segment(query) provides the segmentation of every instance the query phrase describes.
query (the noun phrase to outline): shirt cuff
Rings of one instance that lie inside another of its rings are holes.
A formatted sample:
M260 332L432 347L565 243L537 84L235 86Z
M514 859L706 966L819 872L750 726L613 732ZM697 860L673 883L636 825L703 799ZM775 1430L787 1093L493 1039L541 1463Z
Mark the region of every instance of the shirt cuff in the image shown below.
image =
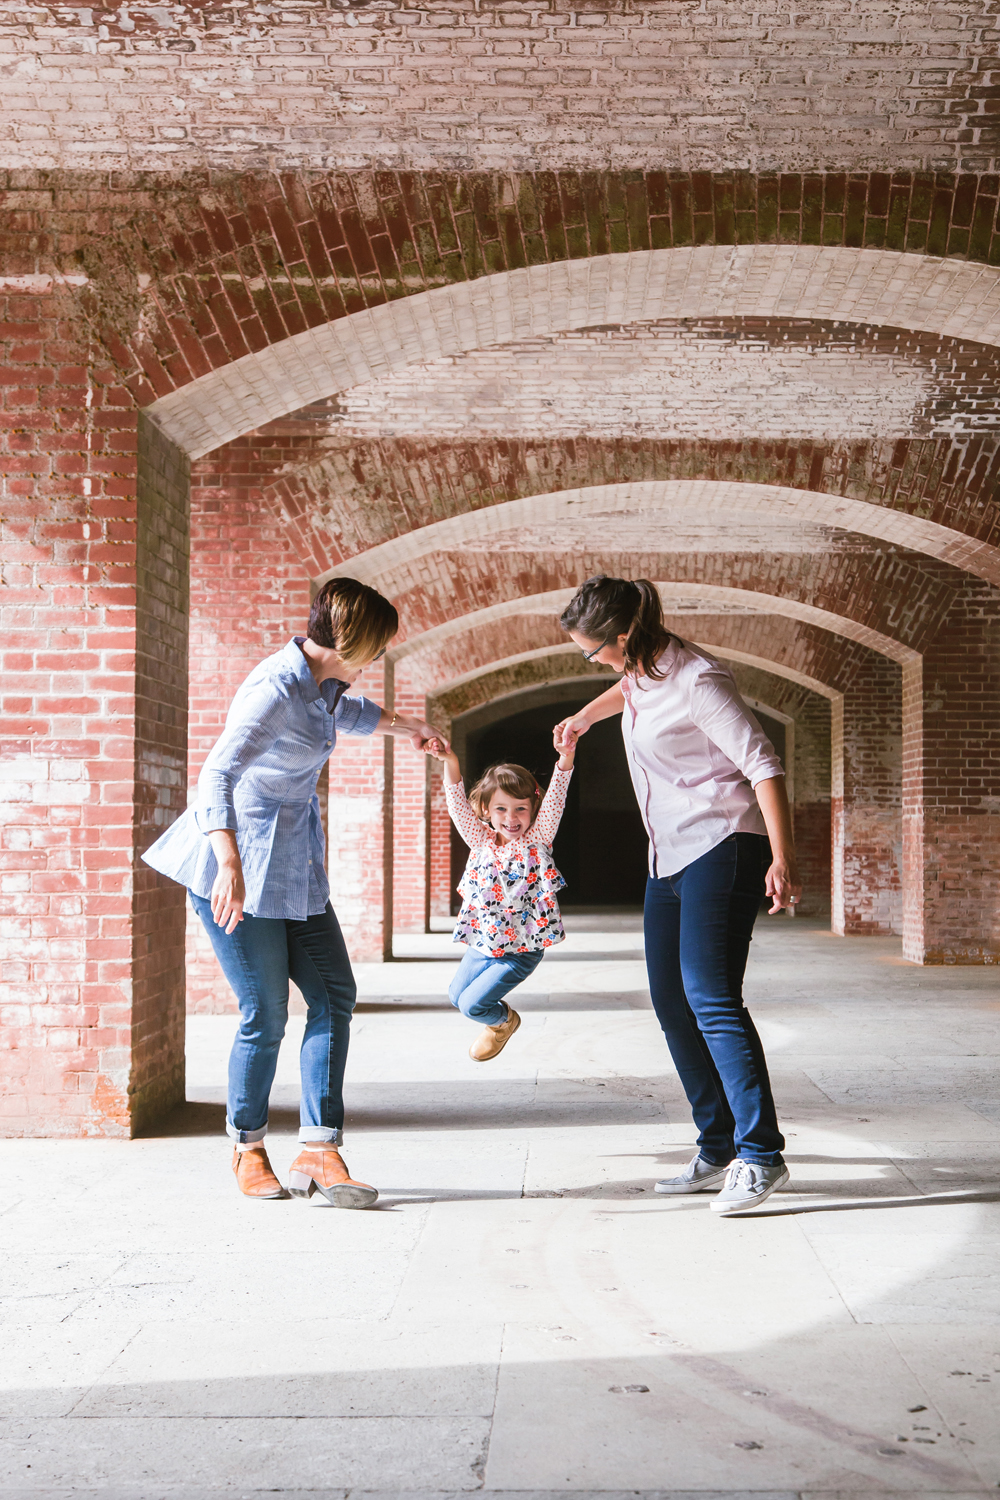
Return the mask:
M223 829L237 831L237 820L234 808L223 803L218 804L197 807L195 811L195 820L201 833L206 835L213 831Z
M784 769L780 764L775 762L770 765L765 765L758 768L748 777L752 788L756 788L760 782L778 777L784 777L786 773Z
M335 716L337 732L358 736L368 736L374 733L380 721L382 710L379 704L363 697L353 697L343 696L340 701Z

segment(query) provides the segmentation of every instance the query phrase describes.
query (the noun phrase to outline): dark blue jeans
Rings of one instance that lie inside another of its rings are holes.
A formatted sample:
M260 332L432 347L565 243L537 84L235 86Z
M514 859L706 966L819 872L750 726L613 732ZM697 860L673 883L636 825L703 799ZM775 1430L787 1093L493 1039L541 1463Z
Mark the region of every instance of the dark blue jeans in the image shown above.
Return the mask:
M263 1139L267 1131L269 1097L286 1023L290 979L297 985L306 1003L307 1017L301 1049L300 1141L339 1143L344 1118L343 1085L356 987L339 923L329 902L324 912L302 921L245 916L230 936L214 923L209 900L190 893L192 903L206 930L223 971L239 1002L240 1022L229 1061L227 1131L232 1139L245 1143Z
M672 876L647 880L644 917L645 951L652 1001L699 1131L698 1145L705 1160L726 1164L735 1157L763 1164L780 1164L784 1140L779 1130L762 1044L742 998L742 985L753 928L764 893L764 880L770 859L769 841L761 835L738 832Z

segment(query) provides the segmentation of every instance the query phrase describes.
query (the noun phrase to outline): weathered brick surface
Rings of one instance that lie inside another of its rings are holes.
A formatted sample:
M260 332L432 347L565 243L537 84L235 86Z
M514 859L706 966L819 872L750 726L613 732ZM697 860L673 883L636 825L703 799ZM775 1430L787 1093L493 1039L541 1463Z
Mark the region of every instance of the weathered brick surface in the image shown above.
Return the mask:
M394 740L391 820L393 853L392 864L391 929L402 932L424 932L428 918L429 843L428 838L429 789L429 763L427 757L416 752L405 739ZM394 675L393 709L422 720L426 712L426 695L405 670L397 668Z
M183 799L186 695L186 460L155 434L146 433L144 481L136 491L136 421L131 401L73 318L72 289L31 277L4 285L3 436L3 717L0 759L3 769L2 895L4 936L3 1131L8 1134L129 1134L180 1096L183 1023L177 950L179 916L174 898L160 896L136 856Z
M144 419L139 428L136 555L133 875L130 1115L133 1131L158 1118L184 1099L184 1026L185 1004L184 943L184 892L143 864L139 857L186 806L188 709L189 531L190 470L186 457Z
M748 694L784 722L810 910L820 910L830 862L831 708L837 773L835 922L865 932L903 925L908 956L934 962L994 962L1000 952L996 819L1000 433L995 433L1000 302L997 175L939 171L940 161L979 162L953 124L933 128L950 146L925 172L896 170L915 140L882 140L873 169L809 174L675 171L657 136L657 170L631 171L591 120L571 142L579 170L541 171L569 138L537 131L533 104L502 147L503 171L468 171L479 147L426 173L394 170L414 157L403 84L379 170L332 171L340 146L295 172L233 135L224 171L203 109L238 116L216 79L195 101L173 172L36 171L37 155L3 183L0 290L3 300L3 827L5 1131L130 1133L168 1108L181 1091L180 897L136 858L183 802L186 711L192 778L219 731L233 690L253 664L303 626L314 583L338 567L370 578L399 602L403 631L372 691L417 712L426 698L445 716L581 672L555 623L560 606L587 573L603 570L657 578L674 628L732 660ZM355 958L385 955L393 916L413 929L448 906L447 830L438 776L405 745L342 741L327 790L334 897ZM54 28L110 27L71 61L119 84L122 66L199 73L232 18L189 17L191 47L161 46L161 20L138 12L134 32L83 14ZM58 99L64 79L30 69L54 35L30 13L8 97L17 152L47 109L67 132L66 161L102 163L108 121L81 126L81 76L70 108ZM620 70L614 27L641 41L664 5L636 11L546 12L546 25ZM302 12L348 47L388 41L387 10ZM232 1005L197 931L187 977L195 1008ZM520 44L509 8L476 13L477 45ZM158 127L156 87L118 165L147 165L141 130ZM991 35L966 12L939 46L991 47ZM444 7L418 15L413 59L446 29ZM191 607L185 601L187 453L193 453ZM935 89L949 105L973 97L955 71ZM246 58L289 40L272 16ZM807 159L803 137L773 158L784 169ZM374 145L352 116L358 165ZM902 675L900 757L891 686ZM668 27L717 25L671 9ZM185 628L190 616L190 699L185 698ZM628 136L628 109L604 123Z
M409 747L400 750L398 758L391 737L377 735L370 737L341 736L330 764L327 836L331 900L343 929L351 958L356 961L380 961L391 954L391 849L392 827L391 795L394 763ZM392 706L391 668L378 665L368 669L354 689Z
M222 462L215 456L193 465L191 492L191 540L189 792L192 796L205 757L221 733L234 692L257 663L304 629L309 607L309 585L287 537L276 522L236 455L226 455ZM187 914L187 1007L190 1012L210 1013L231 1010L235 1004L199 920L189 906Z
M998 40L994 8L980 0L962 7L924 1L901 8L883 0L860 7L843 0L814 15L792 15L770 0L747 12L650 0L637 4L552 0L470 6L465 0L399 7L376 0L340 8L305 0L292 9L183 6L175 3L107 12L43 4L6 12L0 38L7 53L5 152L14 165L111 169L288 168L318 164L577 168L690 166L712 170L739 162L786 172L816 166L991 169L996 153L989 68ZM798 207L792 197L775 200L775 215Z
M833 812L833 929L842 934L886 934L902 932L902 672L897 664L873 653L857 662L842 696L834 701L832 715Z
M904 893L904 953L920 961L936 963L1000 963L1000 728L1000 610L995 592L971 580L953 601L946 619L923 653L922 672L908 666L903 672L903 817L904 859L908 865Z

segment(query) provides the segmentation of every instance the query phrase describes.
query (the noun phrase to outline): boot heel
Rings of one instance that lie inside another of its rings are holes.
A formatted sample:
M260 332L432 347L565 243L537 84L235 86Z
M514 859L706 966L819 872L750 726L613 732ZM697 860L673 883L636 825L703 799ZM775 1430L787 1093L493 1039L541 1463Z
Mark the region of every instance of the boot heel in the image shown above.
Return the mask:
M298 1171L291 1171L289 1179L289 1190L292 1196L309 1200L315 1190L316 1186L314 1179L308 1174Z

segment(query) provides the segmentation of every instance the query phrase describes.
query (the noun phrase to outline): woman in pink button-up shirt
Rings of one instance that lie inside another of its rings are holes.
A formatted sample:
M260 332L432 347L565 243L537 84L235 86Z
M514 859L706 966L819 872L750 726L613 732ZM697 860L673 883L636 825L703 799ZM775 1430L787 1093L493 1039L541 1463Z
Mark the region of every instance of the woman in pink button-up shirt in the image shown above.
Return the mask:
M624 672L620 682L556 728L556 744L569 747L598 720L619 714L634 788L650 841L644 924L647 967L653 1004L699 1128L698 1152L680 1175L655 1184L665 1194L719 1191L712 1207L728 1213L755 1206L789 1179L763 1049L741 993L753 925L766 894L772 913L795 903L801 894L782 764L743 700L728 667L665 630L659 597L652 583L600 577L585 582L560 619L586 657Z

